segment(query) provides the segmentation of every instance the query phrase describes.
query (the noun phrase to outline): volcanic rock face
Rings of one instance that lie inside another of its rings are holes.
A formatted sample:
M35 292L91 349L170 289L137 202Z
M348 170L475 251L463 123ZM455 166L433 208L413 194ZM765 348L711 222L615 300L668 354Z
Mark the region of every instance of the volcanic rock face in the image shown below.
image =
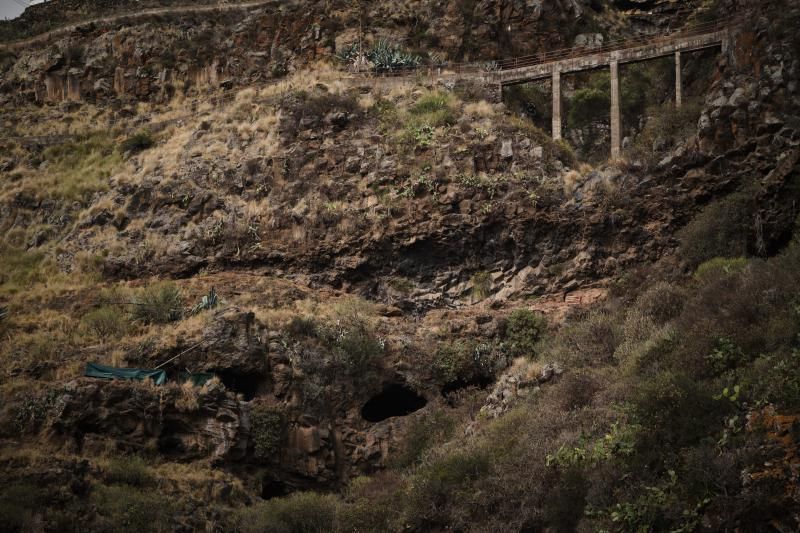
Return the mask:
M247 446L246 432L242 431L243 406L222 387L212 385L197 391L181 389L160 389L148 385L84 380L67 384L63 389L61 413L52 421L53 436L66 439L81 453L97 453L110 445L132 451L178 455L185 458L223 460L243 456ZM188 400L183 395L192 395Z

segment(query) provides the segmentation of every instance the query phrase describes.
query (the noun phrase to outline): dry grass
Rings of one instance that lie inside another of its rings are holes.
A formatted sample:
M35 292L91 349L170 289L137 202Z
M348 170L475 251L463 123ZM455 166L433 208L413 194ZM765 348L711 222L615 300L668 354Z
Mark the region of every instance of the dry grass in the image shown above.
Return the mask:
M496 113L495 106L484 100L468 103L464 105L464 114L470 117L481 118L488 118L493 117Z

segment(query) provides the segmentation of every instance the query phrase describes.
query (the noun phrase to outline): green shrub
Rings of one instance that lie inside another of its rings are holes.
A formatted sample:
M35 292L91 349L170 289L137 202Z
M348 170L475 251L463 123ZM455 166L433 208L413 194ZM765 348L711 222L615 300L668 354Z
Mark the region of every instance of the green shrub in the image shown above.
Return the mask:
M104 341L112 337L121 337L128 331L128 321L123 312L117 306L104 306L93 310L86 314L82 319L84 326L94 335L102 341Z
M740 371L741 387L747 397L756 405L771 403L779 409L795 410L800 408L800 349L793 349L762 356L755 360L751 366Z
M682 288L674 284L666 282L657 282L643 291L636 299L633 307L652 318L655 323L660 325L669 321L678 316L681 312L687 295Z
M673 148L675 143L693 135L696 131L703 104L701 99L685 99L680 108L676 108L674 103L670 102L648 108L646 112L647 120L641 132L636 135L633 142L626 152L629 157L642 161L651 166L659 162L665 152ZM655 150L656 141L663 141L663 148L659 151Z
M595 121L603 119L607 116L610 108L610 89L606 88L586 87L575 90L569 105L569 110L567 114L567 127L570 129L578 129L583 128Z
M138 456L113 458L106 469L106 473L105 478L108 483L115 484L122 484L137 487L143 487L155 484L155 479L146 463Z
M482 300L489 296L491 288L491 277L489 272L485 271L478 271L471 277L470 282L472 285L472 296L473 300L478 301Z
M538 353L546 354L548 358L568 363L574 366L597 366L613 362L615 352L622 339L620 330L619 317L605 309L597 309L563 326L558 335L545 339L537 349Z
M146 150L154 145L154 140L151 134L147 131L143 131L135 134L123 140L120 146L123 153L129 152L133 154Z
M133 319L146 323L152 323L163 324L178 320L183 316L182 298L180 290L174 283L166 282L145 287L133 300L132 313Z
M438 377L445 382L461 381L468 382L493 377L498 361L498 355L492 345L471 340L458 340L440 343L436 350L433 366Z
M713 372L720 374L730 369L737 367L746 361L745 353L730 339L725 337L721 337L716 340L715 346L711 353L706 356L706 361Z
M260 502L256 505L238 510L234 513L233 520L236 530L245 533L326 533L335 530L338 502L335 495L324 495L312 492L298 492L284 498L275 498L265 502Z
M64 391L57 388L50 388L43 392L39 393L33 392L27 393L17 405L13 409L13 418L16 429L21 432L27 429L37 431L44 422L60 415L64 407Z
M444 110L449 110L452 106L452 97L447 93L439 91L429 93L419 98L411 108L410 111L413 115L421 115L433 113Z
M455 428L455 420L445 409L436 409L414 418L409 422L403 439L396 455L392 460L392 465L397 468L404 468L415 464L422 458L424 453L436 443L444 442L452 435Z
M718 279L723 276L727 276L738 273L745 269L748 263L748 259L741 257L732 258L720 257L716 257L700 264L697 268L694 275L695 279L701 282L706 282Z
M471 450L459 450L443 456L418 469L411 480L408 505L406 509L407 514L404 518L412 525L411 529L424 530L426 524L446 524L452 519L446 515L446 506L452 503L457 494L466 490L470 484L487 474L491 468L488 455L479 451Z
M172 531L175 527L171 520L175 510L171 499L150 489L144 490L128 486L99 486L92 492L92 502L96 506L99 517L96 527L100 530L116 533L140 533L144 531Z
M508 86L503 88L503 100L508 109L516 113L523 113L540 128L547 129L551 127L552 117L552 96L549 90L535 83L526 83Z
M287 331L291 336L296 338L309 337L315 337L317 334L317 320L311 316L293 316L287 327Z
M35 512L42 511L47 499L43 488L27 482L13 483L7 482L0 493L0 521L5 531L14 532L33 531L33 516Z
M711 427L719 426L726 406L721 402L715 401L711 390L697 381L685 375L667 371L645 380L638 385L633 395L633 412L636 422L642 426L643 446L648 449L653 445L683 446L692 444L709 435ZM658 450L651 450L650 453L659 454Z
M542 315L526 309L518 309L509 314L506 330L506 340L510 353L515 356L524 356L533 357L535 354L536 345L547 330L547 319Z
M747 251L749 232L748 221L750 217L750 199L744 194L736 193L710 203L686 226L678 232L678 238L680 242L679 253L691 266L696 267L704 262L717 257L728 258L737 258L746 255Z
M262 460L274 460L280 452L286 440L288 427L286 418L283 412L274 408L266 407L257 407L252 410L250 415L251 433L255 457Z
M324 340L331 350L333 361L348 374L355 376L364 374L368 369L374 360L382 354L385 348L383 339L377 336L367 314L369 308L357 300L351 299L336 305L337 319L336 323L322 326L317 329L318 335Z

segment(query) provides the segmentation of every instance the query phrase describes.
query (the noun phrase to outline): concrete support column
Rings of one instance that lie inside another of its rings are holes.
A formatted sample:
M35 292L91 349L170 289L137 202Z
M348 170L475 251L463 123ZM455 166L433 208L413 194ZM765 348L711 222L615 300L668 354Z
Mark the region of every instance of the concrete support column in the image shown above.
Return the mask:
M621 129L619 99L619 87L618 64L618 60L611 60L610 65L611 93L611 111L610 115L611 137L611 159L619 159L621 152Z
M553 69L552 76L552 137L554 140L558 140L562 138L561 129L561 101L560 78L560 72L557 67Z
M675 55L675 81L676 103L676 107L680 109L682 102L682 88L681 65L681 52L676 50Z

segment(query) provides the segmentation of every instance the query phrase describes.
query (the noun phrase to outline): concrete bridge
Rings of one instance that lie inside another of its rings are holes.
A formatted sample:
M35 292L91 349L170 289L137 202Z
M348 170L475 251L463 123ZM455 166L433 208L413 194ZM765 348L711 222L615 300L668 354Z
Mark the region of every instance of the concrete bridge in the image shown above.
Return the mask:
M729 29L725 23L720 22L696 27L689 31L642 39L636 39L609 44L595 50L572 49L501 61L497 69L480 75L485 83L503 86L550 78L552 82L552 138L561 139L562 124L560 78L562 73L571 73L609 67L611 107L610 114L611 138L611 159L619 158L621 150L621 136L619 74L619 65L674 55L675 61L676 106L680 107L682 98L681 67L681 53L720 47L723 53L727 51L729 39Z

